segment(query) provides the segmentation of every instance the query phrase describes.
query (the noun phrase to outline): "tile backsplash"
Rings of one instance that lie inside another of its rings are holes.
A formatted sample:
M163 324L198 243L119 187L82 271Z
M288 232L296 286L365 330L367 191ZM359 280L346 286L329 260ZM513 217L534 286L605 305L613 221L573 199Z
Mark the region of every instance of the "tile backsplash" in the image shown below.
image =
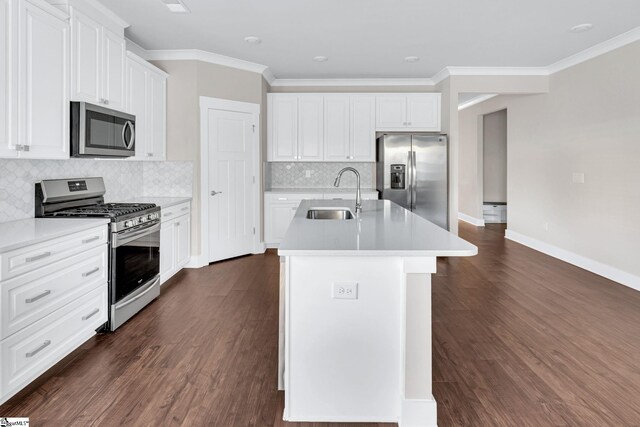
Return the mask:
M43 179L70 178L78 178L99 176L104 178L106 190L105 201L122 201L139 196L183 196L190 197L192 193L193 166L191 162L146 162L119 160L71 159L67 160L28 160L0 159L0 222L34 217L34 184Z
M284 163L278 162L270 162L265 164L265 189L290 188L331 188L339 171L346 166L354 167L361 174L361 188L375 188L375 163L356 163L288 162ZM356 188L356 179L353 173L348 172L343 174L340 187L349 188Z

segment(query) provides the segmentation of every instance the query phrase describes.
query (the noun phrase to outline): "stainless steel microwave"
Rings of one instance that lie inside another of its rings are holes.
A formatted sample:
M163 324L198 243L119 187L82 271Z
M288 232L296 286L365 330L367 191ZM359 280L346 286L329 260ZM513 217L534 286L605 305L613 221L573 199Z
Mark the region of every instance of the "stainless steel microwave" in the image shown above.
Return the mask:
M116 157L120 158L135 156L135 116L84 102L71 102L71 157Z

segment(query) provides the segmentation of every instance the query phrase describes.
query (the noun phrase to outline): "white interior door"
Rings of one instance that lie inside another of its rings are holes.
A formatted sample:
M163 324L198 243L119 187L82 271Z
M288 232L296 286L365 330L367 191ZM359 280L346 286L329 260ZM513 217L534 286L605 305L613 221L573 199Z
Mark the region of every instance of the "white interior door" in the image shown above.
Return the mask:
M210 109L207 113L208 130L209 174L208 201L209 205L209 262L217 261L254 252L253 250L255 228L254 177L254 117L253 113Z

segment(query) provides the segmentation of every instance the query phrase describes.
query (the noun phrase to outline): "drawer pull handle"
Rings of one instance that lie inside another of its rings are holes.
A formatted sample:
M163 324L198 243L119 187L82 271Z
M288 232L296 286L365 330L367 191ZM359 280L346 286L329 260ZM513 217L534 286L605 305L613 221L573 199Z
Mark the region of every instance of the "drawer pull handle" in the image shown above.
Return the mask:
M90 313L84 316L82 316L82 320L85 321L89 319L98 313L99 313L100 309L98 308L96 308Z
M90 238L82 240L83 245L84 244L87 244L100 239L100 237L99 236L95 236Z
M34 297L25 299L25 302L28 304L35 302L40 299L45 297L51 294L51 290L45 290L44 292Z
M28 352L25 354L27 358L30 358L34 356L45 348L49 346L51 343L51 341L50 340L46 340L42 345L32 351Z
M99 271L100 269L99 267L95 267L95 268L87 272L83 273L82 272L82 277L87 277Z
M26 260L27 263L33 262L51 256L51 252L45 252L41 254L31 257L27 257Z
M175 224L176 226L180 226L180 222L176 222Z
M284 201L289 200L285 197L279 197L278 200L280 200Z
M181 211L185 211L189 210L189 207L185 207L181 209Z
M164 213L164 216L169 216L173 215L173 212L168 212Z

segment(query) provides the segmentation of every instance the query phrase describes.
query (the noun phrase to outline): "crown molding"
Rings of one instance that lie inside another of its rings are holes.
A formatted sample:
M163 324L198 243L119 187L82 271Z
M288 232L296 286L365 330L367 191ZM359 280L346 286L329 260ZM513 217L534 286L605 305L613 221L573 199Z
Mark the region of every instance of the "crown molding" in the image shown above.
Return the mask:
M267 68L267 66L227 56L196 49L185 49L181 50L147 50L147 60L193 60L226 66L238 69L262 74Z
M473 106L479 104L497 96L497 94L483 94L485 95L480 95L464 103L458 105L458 111L460 111Z
M366 86L370 87L387 86L421 86L430 87L435 85L432 79L424 78L365 78L361 79L357 78L348 78L344 79L275 79L271 85L277 87L339 87L348 86L359 87Z
M453 67L446 67L449 76L526 76L544 76L549 74L547 67L460 67L457 66Z
M573 55L560 60L546 67L549 73L552 74L576 65L617 49L629 44L640 40L640 27L636 27L636 28L593 46Z
M271 87L276 79L271 70L267 67L263 72L263 76L267 83L268 83Z

